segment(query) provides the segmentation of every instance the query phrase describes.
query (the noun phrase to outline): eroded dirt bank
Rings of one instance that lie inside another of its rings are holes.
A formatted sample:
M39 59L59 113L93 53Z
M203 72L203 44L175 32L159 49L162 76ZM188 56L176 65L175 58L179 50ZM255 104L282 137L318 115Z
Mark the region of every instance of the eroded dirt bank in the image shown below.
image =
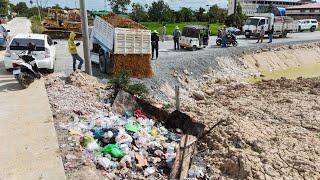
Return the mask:
M293 77L304 76L302 77L316 76L320 76L320 68L319 71L313 70L316 72L304 72L303 67L309 66L316 65L320 63L320 43L306 43L308 44L294 45L284 46L272 48L267 48L256 51L252 53L242 54L239 59L243 64L243 66L250 75L254 74L259 76L262 72L262 74L269 74L273 71L282 71L290 68L294 68L301 67L302 69L294 70L288 73L283 73L283 76ZM308 68L304 71L310 71ZM299 70L301 72L295 72ZM296 74L295 76L292 74Z
M289 80L285 79L265 81L252 85L248 85L227 81L208 81L200 86L194 91L198 91L204 92L204 97L193 104L188 103L183 110L188 111L197 119L210 127L217 122L221 120L225 120L224 125L220 126L215 129L202 140L198 150L202 152L198 156L205 160L204 164L208 167L206 173L212 177L216 178L231 179L320 179L320 78L314 78L308 79Z

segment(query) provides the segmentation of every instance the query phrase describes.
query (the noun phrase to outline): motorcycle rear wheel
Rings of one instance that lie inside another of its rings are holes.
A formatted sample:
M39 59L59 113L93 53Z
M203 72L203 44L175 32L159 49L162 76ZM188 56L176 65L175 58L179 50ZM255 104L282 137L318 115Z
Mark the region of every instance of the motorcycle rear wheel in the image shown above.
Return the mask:
M221 46L222 42L222 40L221 39L217 39L216 41L216 45L219 46Z
M233 47L237 47L238 43L239 42L235 41L232 43Z
M29 75L21 74L20 74L18 78L18 81L19 83L22 87L24 89L28 88L28 86L35 80L31 79L29 79L31 78L27 76Z

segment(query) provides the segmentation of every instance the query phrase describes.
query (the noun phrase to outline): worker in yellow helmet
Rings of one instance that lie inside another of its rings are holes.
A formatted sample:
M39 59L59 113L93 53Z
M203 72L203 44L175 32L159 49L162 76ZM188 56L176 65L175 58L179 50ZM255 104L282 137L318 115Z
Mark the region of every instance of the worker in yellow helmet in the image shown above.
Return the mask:
M77 43L73 42L75 41L76 34L73 32L71 32L70 35L68 42L68 46L69 52L71 55L73 59L73 70L76 71L76 63L77 59L79 62L78 69L80 70L82 66L83 62L83 60L79 55L77 52L77 46L81 45L79 44L81 43Z

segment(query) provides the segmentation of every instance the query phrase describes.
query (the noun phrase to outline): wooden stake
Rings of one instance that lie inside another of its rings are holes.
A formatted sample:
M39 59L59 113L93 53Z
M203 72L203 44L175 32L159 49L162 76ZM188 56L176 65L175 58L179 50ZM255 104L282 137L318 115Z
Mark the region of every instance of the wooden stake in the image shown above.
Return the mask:
M176 106L176 110L180 111L180 99L179 95L180 97L179 87L177 84L175 87L175 94Z

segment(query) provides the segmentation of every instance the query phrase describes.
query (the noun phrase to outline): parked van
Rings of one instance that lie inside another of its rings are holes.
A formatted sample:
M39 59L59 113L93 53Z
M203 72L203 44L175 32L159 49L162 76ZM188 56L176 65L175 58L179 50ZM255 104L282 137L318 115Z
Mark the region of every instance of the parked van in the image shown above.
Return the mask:
M299 32L301 32L305 30L311 30L309 31L314 32L318 27L318 21L315 19L302 19L304 20L299 20L298 23L298 28Z

